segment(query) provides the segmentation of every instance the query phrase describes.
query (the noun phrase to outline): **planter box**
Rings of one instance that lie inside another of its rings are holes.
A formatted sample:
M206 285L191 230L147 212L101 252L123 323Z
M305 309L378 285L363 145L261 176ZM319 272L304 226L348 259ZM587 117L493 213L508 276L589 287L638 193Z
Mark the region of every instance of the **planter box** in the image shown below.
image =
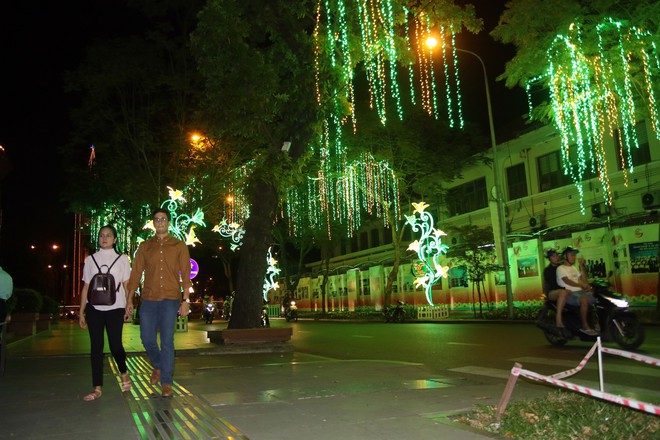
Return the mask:
M40 314L31 312L29 313L11 313L11 320L6 331L10 332L16 336L33 336L36 332L36 322Z
M39 316L38 320L36 322L36 332L47 331L45 330L50 330L51 313L40 313Z
M292 328L265 328L243 329L229 329L209 331L206 333L211 342L224 345L239 344L274 343L289 342L292 335Z

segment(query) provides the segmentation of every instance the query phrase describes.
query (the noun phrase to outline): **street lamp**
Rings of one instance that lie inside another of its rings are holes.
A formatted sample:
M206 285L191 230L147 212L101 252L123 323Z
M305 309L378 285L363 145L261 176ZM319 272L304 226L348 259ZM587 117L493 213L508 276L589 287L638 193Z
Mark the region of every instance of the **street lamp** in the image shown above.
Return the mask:
M469 54L475 57L480 62L483 73L487 106L493 161L494 183L497 220L499 232L496 236L501 260L504 267L508 313L510 319L514 318L513 307L513 297L507 247L506 230L504 208L501 173L498 166L497 149L490 94L486 67L482 58L474 52L453 47L456 51ZM425 43L431 48L438 44L437 38L429 37Z

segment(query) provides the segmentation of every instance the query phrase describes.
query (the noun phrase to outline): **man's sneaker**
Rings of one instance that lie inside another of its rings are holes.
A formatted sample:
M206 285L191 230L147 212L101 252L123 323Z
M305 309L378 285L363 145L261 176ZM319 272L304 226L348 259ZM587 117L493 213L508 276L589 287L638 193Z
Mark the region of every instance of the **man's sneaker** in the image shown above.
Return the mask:
M168 398L173 396L173 391L172 386L173 385L164 383L161 388L162 390L162 397L164 398Z
M150 384L153 385L157 385L160 380L160 370L158 369L154 369L152 372L150 379Z
M581 329L580 331L585 334L591 336L598 336L599 334L598 332L592 329Z

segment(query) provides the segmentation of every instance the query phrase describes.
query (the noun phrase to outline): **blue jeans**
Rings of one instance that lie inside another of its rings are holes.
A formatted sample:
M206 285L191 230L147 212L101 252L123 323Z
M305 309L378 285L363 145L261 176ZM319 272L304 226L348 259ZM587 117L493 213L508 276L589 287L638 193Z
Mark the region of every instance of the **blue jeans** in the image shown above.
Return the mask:
M597 302L596 298L591 294L590 294L581 290L577 291L569 291L569 295L567 297L566 304L574 306L580 306L580 298L587 297L589 304L593 304Z
M141 340L153 367L161 371L161 384L173 384L174 354L174 336L175 324L180 304L180 300L171 300L151 301L145 300L141 302L139 315L140 319L140 324ZM158 346L157 335L160 331L160 347Z

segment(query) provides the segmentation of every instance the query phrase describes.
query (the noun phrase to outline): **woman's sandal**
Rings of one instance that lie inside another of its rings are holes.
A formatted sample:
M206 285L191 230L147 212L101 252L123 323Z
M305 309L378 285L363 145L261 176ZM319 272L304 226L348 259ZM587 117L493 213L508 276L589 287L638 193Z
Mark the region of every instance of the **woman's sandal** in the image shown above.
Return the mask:
M122 384L121 383L122 392L126 392L130 391L132 384L132 383L128 374L129 373L123 373L125 374L121 374L121 378Z
M101 388L95 388L94 391L84 396L83 399L85 401L91 401L99 399L102 395L102 393Z

